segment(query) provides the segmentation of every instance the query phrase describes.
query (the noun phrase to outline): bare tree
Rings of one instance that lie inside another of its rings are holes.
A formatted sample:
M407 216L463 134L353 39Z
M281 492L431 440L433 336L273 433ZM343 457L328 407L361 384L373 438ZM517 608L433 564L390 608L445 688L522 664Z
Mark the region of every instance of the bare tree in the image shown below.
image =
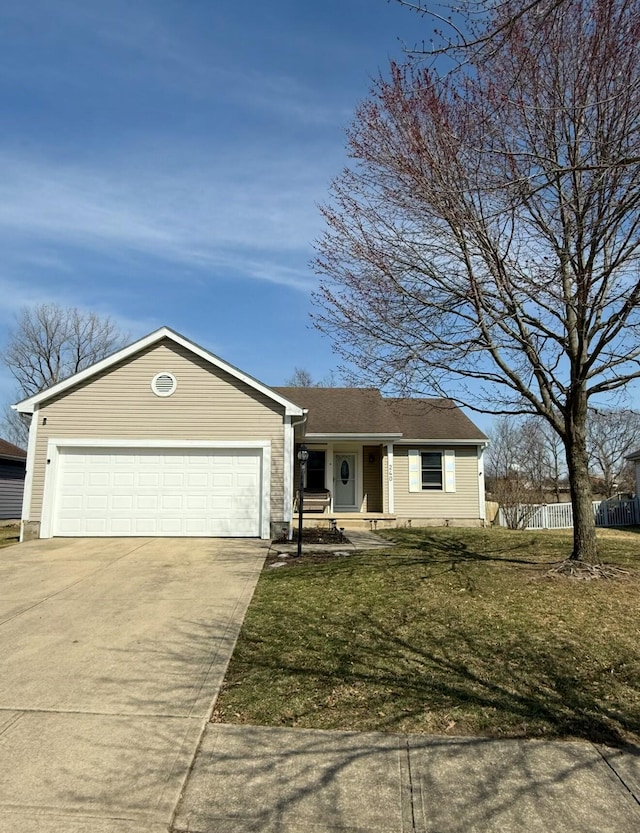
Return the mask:
M111 319L73 308L65 308L55 304L44 304L24 309L10 333L2 358L18 383L17 400L33 395L57 383L112 353L126 343L127 337L121 333ZM22 416L6 406L1 422L2 433L10 441L24 448L28 440L29 423Z
M598 561L591 497L586 423L590 399L614 394L640 375L640 210L640 6L631 0L577 0L560 4L552 15L540 15L534 7L509 22L510 36L500 48L442 77L417 65L392 65L390 79L380 79L359 109L348 137L353 164L333 183L331 203L323 209L328 228L319 244L318 269L323 275L315 321L362 378L400 390L446 393L467 406L495 413L533 414L543 417L562 440L566 454L574 521L573 560ZM495 27L518 6L502 2L487 25Z
M550 468L548 450L544 436L540 430L540 419L532 418L524 420L506 416L497 419L490 433L491 441L487 450L487 485L493 498L500 506L507 526L512 529L525 528L539 505L544 502Z
M640 435L640 415L637 411L626 409L617 409L597 410L593 409L589 411L588 426L588 442L592 467L594 471L602 480L605 497L610 498L618 491L634 491L634 477L632 468L625 457L637 446Z
M536 435L545 472L547 491L553 491L556 502L560 502L561 494L560 495L561 485L566 482L567 468L564 444L561 438L545 420L538 417L528 417L524 424Z
M3 354L3 360L18 383L21 396L25 397L33 395L63 380L105 357L124 345L126 338L110 318L72 308L65 308L55 304L42 304L35 307L24 309L14 328L10 331L7 344Z
M305 368L299 367L295 367L292 376L285 381L285 386L296 387L337 387L336 375L334 371L330 371L323 379L317 381L313 379L312 374Z
M310 372L304 368L295 366L292 376L285 381L285 386L296 387L314 387L318 386L318 383L314 381Z
M9 405L5 405L0 424L1 437L23 449L27 449L30 418L13 410Z
M489 433L490 441L486 454L487 486L492 497L498 504L507 527L514 529L525 528L531 515L530 505L533 501L526 477L521 469L520 457L521 423L513 417L502 417L496 421Z
M521 428L520 423L516 418L507 416L496 419L488 434L490 441L485 453L485 467L488 487L492 490L492 480L507 476L512 470L520 468L520 456Z
M429 38L412 45L406 45L406 51L413 57L436 57L447 56L458 62L467 62L471 57L481 61L483 51L491 52L501 48L512 35L518 21L523 15L535 14L541 22L555 15L568 0L530 0L520 4L498 0L461 0L455 3L438 3L425 0L394 0L400 5L434 25Z

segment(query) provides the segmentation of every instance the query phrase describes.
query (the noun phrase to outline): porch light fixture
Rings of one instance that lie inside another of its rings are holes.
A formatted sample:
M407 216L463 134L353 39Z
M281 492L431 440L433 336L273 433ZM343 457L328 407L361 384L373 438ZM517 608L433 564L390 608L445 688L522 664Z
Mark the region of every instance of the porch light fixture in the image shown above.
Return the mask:
M304 489L304 475L307 463L309 457L309 453L305 445L300 445L297 453L297 457L299 462L300 473L299 486L298 513L298 528L297 551L297 556L300 557L302 553L302 540Z

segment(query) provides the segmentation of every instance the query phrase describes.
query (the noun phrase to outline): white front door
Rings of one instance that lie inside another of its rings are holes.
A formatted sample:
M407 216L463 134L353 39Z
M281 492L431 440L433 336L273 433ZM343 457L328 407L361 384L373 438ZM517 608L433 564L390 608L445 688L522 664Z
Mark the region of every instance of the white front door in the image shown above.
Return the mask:
M353 453L334 454L334 499L333 501L335 510L357 510L356 491L356 471L357 455Z

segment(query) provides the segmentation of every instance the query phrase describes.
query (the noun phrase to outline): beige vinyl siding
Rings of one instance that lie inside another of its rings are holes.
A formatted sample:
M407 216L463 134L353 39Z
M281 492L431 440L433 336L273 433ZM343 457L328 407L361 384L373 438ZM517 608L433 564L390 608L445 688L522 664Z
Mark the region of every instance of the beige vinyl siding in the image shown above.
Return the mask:
M264 395L169 340L164 340L155 345L43 405L37 413L38 425L31 514L31 520L38 521L41 515L47 444L49 438L155 440L182 441L186 440L217 441L271 440L271 520L276 523L283 519L284 408ZM176 392L168 397L158 397L151 391L151 381L156 374L163 371L173 374L178 382Z
M388 478L389 472L389 459L386 445L381 448L382 458L382 478L381 482L382 498L382 512L389 512L389 482Z
M479 519L479 486L477 446L466 447L455 447L455 468L456 492L450 492L425 490L417 493L409 493L408 446L394 446L394 510L397 518L418 519ZM415 444L410 448L444 452L448 446L423 445Z
M381 448L378 446L363 446L363 461L362 465L363 479L363 495L362 512L382 512L382 483ZM369 462L369 455L373 455L375 461Z

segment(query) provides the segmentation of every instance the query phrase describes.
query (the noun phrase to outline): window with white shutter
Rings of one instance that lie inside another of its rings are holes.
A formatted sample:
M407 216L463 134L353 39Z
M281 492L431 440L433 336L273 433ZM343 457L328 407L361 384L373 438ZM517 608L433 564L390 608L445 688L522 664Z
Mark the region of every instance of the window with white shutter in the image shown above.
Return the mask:
M418 449L409 449L408 454L409 486L409 492L436 491L443 491L451 493L456 491L456 473L455 450L447 450L443 452L438 450Z

